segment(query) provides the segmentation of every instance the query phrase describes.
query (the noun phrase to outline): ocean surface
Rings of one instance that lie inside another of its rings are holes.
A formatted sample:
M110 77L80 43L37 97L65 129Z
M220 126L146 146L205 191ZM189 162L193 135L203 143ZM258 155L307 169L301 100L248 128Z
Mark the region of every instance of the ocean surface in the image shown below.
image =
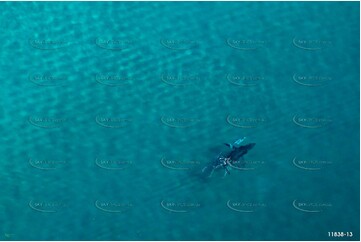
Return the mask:
M360 186L360 149L359 2L0 2L0 48L0 240L360 240ZM209 168L202 174L202 168L213 163L219 153L229 150L223 143L232 143L242 137L247 137L243 144L256 143L255 147L234 164L229 175L224 176L224 170L218 169L210 176Z

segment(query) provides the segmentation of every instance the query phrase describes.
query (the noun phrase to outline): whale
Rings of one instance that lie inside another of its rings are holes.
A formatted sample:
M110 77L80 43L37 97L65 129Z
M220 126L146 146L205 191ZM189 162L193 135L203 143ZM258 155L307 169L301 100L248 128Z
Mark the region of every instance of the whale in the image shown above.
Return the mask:
M250 143L246 145L241 145L241 143L245 140L245 136L244 138L239 139L232 144L227 143L223 143L230 148L230 150L226 152L220 152L219 154L214 161L209 164L202 169L202 174L209 170L209 174L208 178L212 176L214 171L222 167L225 171L224 176L229 175L230 173L230 169L231 165L239 161L244 159L244 155L245 155L252 149L253 149L256 144L257 143Z

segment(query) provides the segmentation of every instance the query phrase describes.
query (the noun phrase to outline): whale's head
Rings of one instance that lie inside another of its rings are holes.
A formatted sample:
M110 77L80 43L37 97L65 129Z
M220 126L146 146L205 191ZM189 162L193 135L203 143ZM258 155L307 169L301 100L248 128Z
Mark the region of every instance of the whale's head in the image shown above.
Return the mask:
M229 156L231 159L232 160L236 161L240 159L243 156L248 153L248 151L252 149L256 144L257 143L251 143L246 145L245 145L237 148L232 151Z
M246 145L245 144L244 149L250 150L257 144L255 143L251 143Z

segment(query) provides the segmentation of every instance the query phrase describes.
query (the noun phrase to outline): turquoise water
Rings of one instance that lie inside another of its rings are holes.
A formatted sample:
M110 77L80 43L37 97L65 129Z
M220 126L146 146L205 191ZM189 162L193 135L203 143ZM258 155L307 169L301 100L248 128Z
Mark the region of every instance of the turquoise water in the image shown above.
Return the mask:
M359 3L355 2L172 2L12 2L2 2L0 20L2 45L0 53L0 112L1 144L0 240L341 240L359 240L359 116ZM230 175L223 178L223 171L216 171L210 179L200 171L223 150L228 149L223 144L244 136L248 137L244 142L257 144L246 156L242 166L233 168ZM342 238L329 237L328 232L345 232Z

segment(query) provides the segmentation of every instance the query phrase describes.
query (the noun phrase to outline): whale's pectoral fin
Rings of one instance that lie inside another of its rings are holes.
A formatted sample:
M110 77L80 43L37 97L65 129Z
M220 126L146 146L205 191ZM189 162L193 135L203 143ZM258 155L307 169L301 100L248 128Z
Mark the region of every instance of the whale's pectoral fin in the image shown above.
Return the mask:
M247 137L242 137L244 138L241 138L234 142L235 147L236 146L239 146L246 138Z
M231 174L230 171L226 165L225 168L225 174L229 174L230 175Z
M208 177L210 177L208 178L212 177L214 170L214 169L213 167Z
M204 173L208 168L208 166L206 166L202 169L202 173Z
M202 169L202 173L208 177L211 177L213 173L216 168L212 165L208 165L206 166Z
M230 171L226 165L225 168L224 166L225 170L223 177L227 177L226 176L231 174Z
M209 170L214 168L213 167L211 164L207 164L202 170L202 173L206 173L204 172L208 173Z

